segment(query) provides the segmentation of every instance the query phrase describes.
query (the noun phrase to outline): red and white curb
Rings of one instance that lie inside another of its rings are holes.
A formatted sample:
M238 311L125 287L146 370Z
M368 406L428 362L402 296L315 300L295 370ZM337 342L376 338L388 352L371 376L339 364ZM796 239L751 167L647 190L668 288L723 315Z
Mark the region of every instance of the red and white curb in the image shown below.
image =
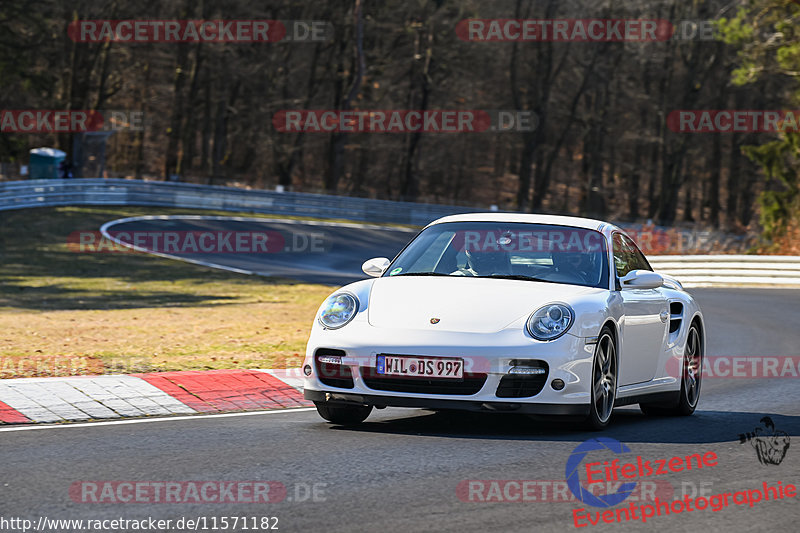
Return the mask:
M27 378L0 380L0 424L50 423L150 416L179 415L306 407L313 404L303 399L301 390L302 380L297 369L285 370L239 370L183 371L118 375L84 376L61 378Z

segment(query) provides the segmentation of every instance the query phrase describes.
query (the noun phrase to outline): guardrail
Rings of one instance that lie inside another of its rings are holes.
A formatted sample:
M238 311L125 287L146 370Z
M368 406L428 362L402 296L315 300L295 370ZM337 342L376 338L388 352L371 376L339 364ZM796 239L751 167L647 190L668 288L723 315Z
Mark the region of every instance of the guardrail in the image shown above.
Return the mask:
M73 179L69 180L39 180L0 182L0 210L70 205L137 205L261 213L331 218L377 223L393 223L420 226L445 215L480 211L470 207L391 201L318 194L244 189L182 183L117 179ZM620 224L648 255L671 253L703 253L708 251L734 253L745 251L753 245L745 237L717 231Z
M67 180L39 180L0 182L0 210L71 205L133 205L235 211L344 219L377 223L391 223L421 226L443 216L459 213L476 212L476 208L369 199L319 194L242 189L171 182L154 182L120 179L71 179Z
M716 286L766 286L771 285L800 286L800 256L715 255L689 255L685 256L652 256L648 258L655 271L671 275L678 279L684 286L691 287Z
M317 194L243 189L170 182L154 182L120 179L73 179L69 180L37 180L0 182L0 211L15 209L72 205L130 205L235 211L342 219L375 223L392 223L420 226L445 215L480 211L475 208L369 199ZM769 285L800 286L800 257L736 255L652 255L653 251L644 246L654 268L677 278L688 287L727 285L765 286ZM650 234L660 241L659 233L669 236L671 231L679 234L680 250L684 250L684 240L697 246L708 241L719 241L714 232L685 231L661 228ZM732 250L742 249L745 241L737 242ZM634 236L637 230L625 226ZM742 237L728 236L735 240Z

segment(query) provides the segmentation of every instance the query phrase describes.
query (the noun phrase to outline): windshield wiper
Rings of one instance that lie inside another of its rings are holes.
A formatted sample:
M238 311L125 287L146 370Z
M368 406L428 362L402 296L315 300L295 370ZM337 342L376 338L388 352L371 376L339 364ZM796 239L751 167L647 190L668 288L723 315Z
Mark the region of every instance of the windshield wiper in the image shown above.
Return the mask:
M538 278L530 276L520 275L510 275L492 274L494 275L482 276L475 276L481 278L488 278L507 279L518 280L531 281L551 283L559 283L559 282Z

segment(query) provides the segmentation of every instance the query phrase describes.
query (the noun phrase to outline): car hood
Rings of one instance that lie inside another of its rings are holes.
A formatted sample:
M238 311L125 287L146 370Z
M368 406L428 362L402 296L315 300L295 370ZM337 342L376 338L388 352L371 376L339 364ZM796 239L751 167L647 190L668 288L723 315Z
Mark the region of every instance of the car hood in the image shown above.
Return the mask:
M382 328L419 329L462 332L485 333L497 332L522 319L543 305L553 302L569 303L577 296L599 292L601 289L562 284L516 280L457 277L409 277L383 277L375 280L370 291L368 311L368 321L372 326ZM432 324L432 319L438 319L437 324Z

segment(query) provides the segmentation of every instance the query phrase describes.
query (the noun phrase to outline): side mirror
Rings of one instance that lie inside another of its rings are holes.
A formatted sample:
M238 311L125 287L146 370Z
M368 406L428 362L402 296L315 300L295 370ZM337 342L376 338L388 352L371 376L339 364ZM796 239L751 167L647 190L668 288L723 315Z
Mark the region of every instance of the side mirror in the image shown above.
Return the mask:
M624 289L654 289L662 286L664 282L664 278L661 275L651 271L645 270L634 270L630 272L620 280L621 286Z
M367 261L362 264L362 271L366 274L373 277L380 277L385 271L388 267L390 263L389 259L382 257L367 260Z

